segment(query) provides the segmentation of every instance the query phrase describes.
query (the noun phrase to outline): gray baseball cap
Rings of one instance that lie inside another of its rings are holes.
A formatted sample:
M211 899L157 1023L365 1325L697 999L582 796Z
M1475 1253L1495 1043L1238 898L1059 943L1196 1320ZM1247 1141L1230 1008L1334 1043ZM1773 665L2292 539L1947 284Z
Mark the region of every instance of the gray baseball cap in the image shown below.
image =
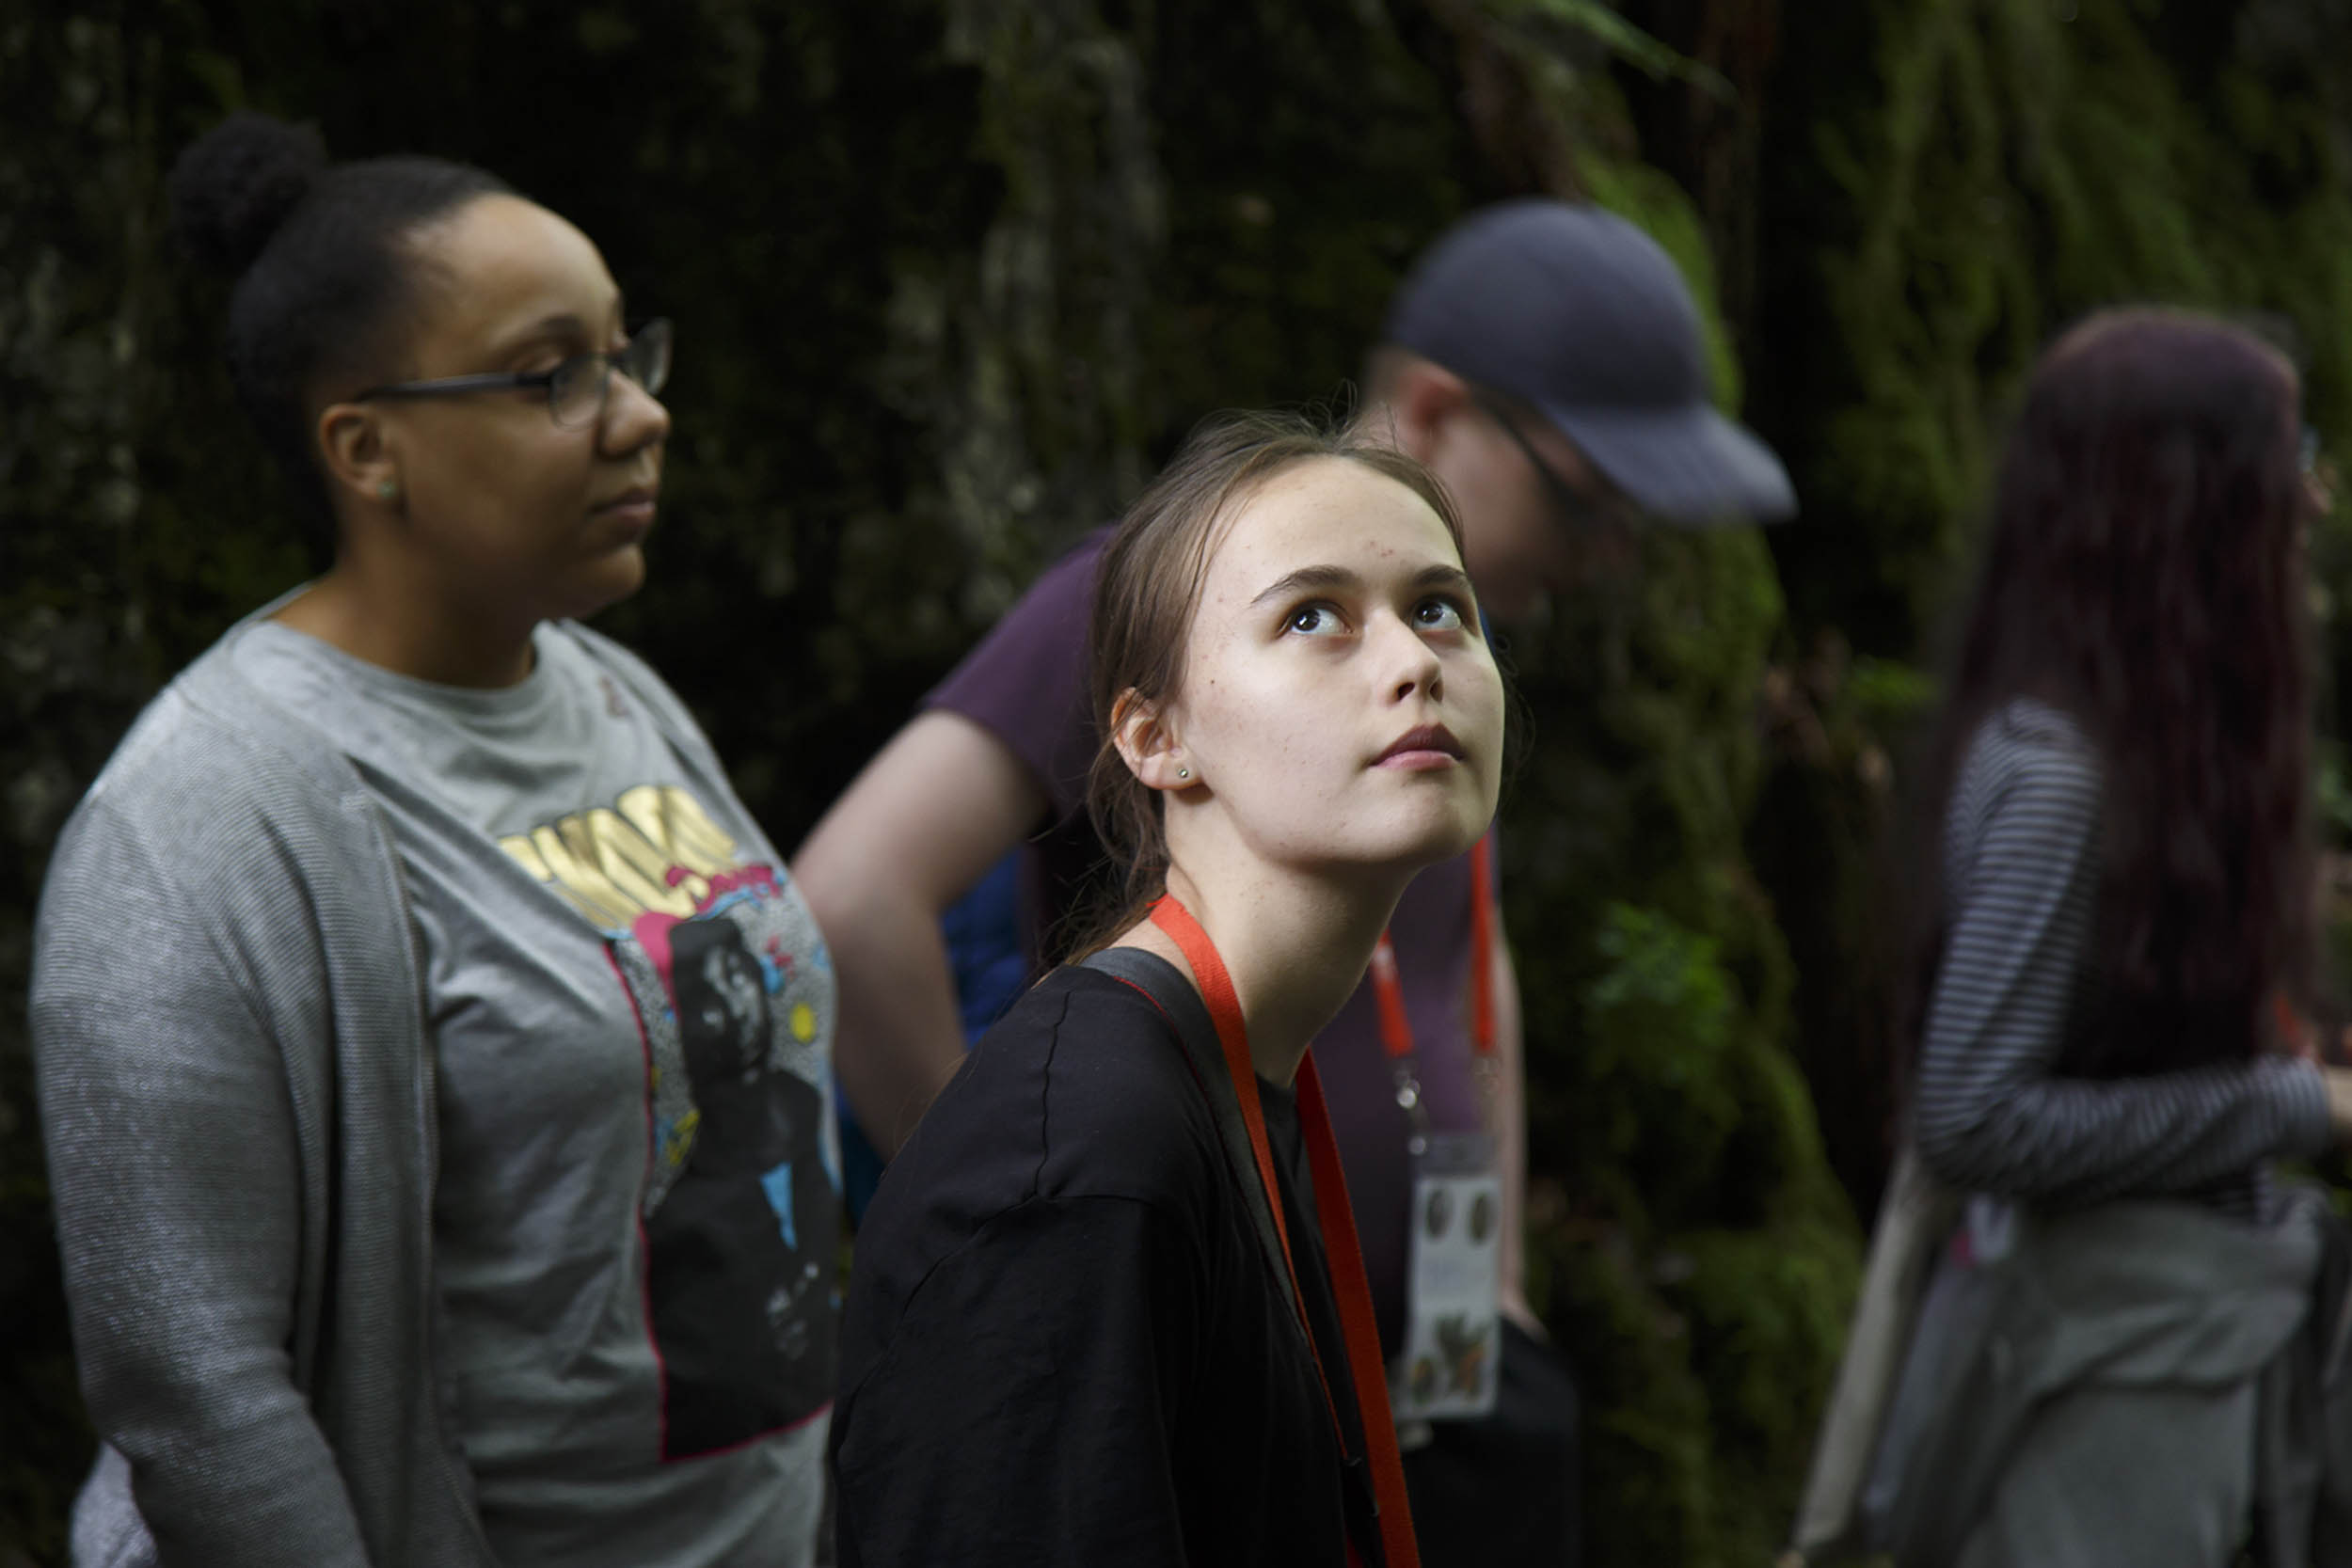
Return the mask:
M1542 412L1615 485L1653 516L1687 525L1787 518L1797 507L1785 467L1765 442L1711 406L1699 316L1671 258L1638 228L1597 207L1527 198L1483 209L1449 230L1419 261L1392 301L1383 341L1413 352L1480 386L1511 395Z

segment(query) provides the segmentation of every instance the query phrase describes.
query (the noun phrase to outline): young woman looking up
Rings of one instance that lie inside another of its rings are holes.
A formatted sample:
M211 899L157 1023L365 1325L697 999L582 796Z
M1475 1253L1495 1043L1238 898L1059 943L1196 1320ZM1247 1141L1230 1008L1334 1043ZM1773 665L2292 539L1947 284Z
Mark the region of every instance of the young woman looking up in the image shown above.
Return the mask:
M1133 895L1104 950L1044 979L981 1041L890 1168L859 1236L834 1440L844 1564L1406 1564L1414 1557L1369 1304L1308 1044L1359 981L1397 897L1415 871L1470 847L1494 814L1503 730L1502 685L1480 628L1450 502L1415 462L1363 437L1262 419L1206 426L1138 502L1105 551L1093 610L1093 691L1105 744L1091 801Z
M1978 1365L1960 1353L1904 1483L1926 1506L1908 1561L2223 1564L2244 1538L2252 1472L2255 1373L2300 1316L2311 1240L2276 1212L2266 1163L2320 1151L2352 1124L2352 1076L2298 1055L2312 967L2311 684L2302 544L2314 502L2301 467L2298 380L2282 356L2238 329L2185 314L2134 310L2098 316L2060 340L2035 369L2001 464L1990 537L1928 769L1919 1020L1911 1116L1926 1169L1974 1198L1965 1233L1931 1289L1927 1323L1990 1323L1980 1339L1923 1326L1916 1367L1975 1342L2011 1363ZM2025 1412L2004 1391L2026 1386L2042 1402Z
M833 984L818 932L684 706L641 661L575 623L639 587L663 467L668 324L626 327L621 293L584 234L478 169L404 156L328 166L314 139L275 121L238 116L191 148L171 182L182 232L234 274L228 356L240 397L300 497L324 574L233 627L149 707L79 809L52 861L37 937L31 1014L57 1222L86 1397L103 1449L73 1523L77 1562L356 1568L800 1564L813 1560L834 1365L834 1189L827 1143Z

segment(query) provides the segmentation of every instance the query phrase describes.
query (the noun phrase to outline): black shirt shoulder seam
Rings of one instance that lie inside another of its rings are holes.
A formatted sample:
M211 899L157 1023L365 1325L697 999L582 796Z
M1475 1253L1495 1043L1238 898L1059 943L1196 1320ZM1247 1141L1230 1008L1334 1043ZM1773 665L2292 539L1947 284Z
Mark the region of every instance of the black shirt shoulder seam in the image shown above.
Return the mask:
M1072 992L1066 988L1057 999L1059 1010L1050 1029L1040 1078L1039 1101L1039 1155L1022 1203L1037 1200L1041 1193L1044 1171L1051 1160L1053 1151L1052 1104L1055 1083L1055 1067L1062 1034L1069 1018ZM1019 1203L999 1211L987 1223L992 1223Z

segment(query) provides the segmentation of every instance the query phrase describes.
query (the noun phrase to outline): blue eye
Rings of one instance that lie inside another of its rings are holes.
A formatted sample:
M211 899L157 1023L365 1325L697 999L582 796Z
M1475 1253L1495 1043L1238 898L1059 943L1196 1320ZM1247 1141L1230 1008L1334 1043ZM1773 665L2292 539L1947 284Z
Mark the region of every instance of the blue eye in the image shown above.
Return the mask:
M1420 629L1449 631L1462 629L1468 622L1464 607L1449 599L1431 598L1422 601L1414 609L1413 622Z
M1323 604L1311 604L1293 610L1286 618L1283 630L1311 636L1330 635L1343 628L1343 624L1332 607Z

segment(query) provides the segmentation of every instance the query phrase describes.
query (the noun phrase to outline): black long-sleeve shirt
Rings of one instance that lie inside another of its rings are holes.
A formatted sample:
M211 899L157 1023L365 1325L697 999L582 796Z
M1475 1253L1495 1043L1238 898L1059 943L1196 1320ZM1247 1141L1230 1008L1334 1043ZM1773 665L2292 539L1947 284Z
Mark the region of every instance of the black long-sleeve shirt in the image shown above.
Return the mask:
M842 1388L832 1429L844 1568L978 1566L1343 1565L1350 1537L1370 1568L1381 1561L1363 1448L1291 1096L1260 1085L1301 1290L1347 1433L1343 1451L1309 1347L1173 1026L1139 990L1094 970L1062 969L1037 986L976 1048L890 1167L861 1231L842 1336Z

